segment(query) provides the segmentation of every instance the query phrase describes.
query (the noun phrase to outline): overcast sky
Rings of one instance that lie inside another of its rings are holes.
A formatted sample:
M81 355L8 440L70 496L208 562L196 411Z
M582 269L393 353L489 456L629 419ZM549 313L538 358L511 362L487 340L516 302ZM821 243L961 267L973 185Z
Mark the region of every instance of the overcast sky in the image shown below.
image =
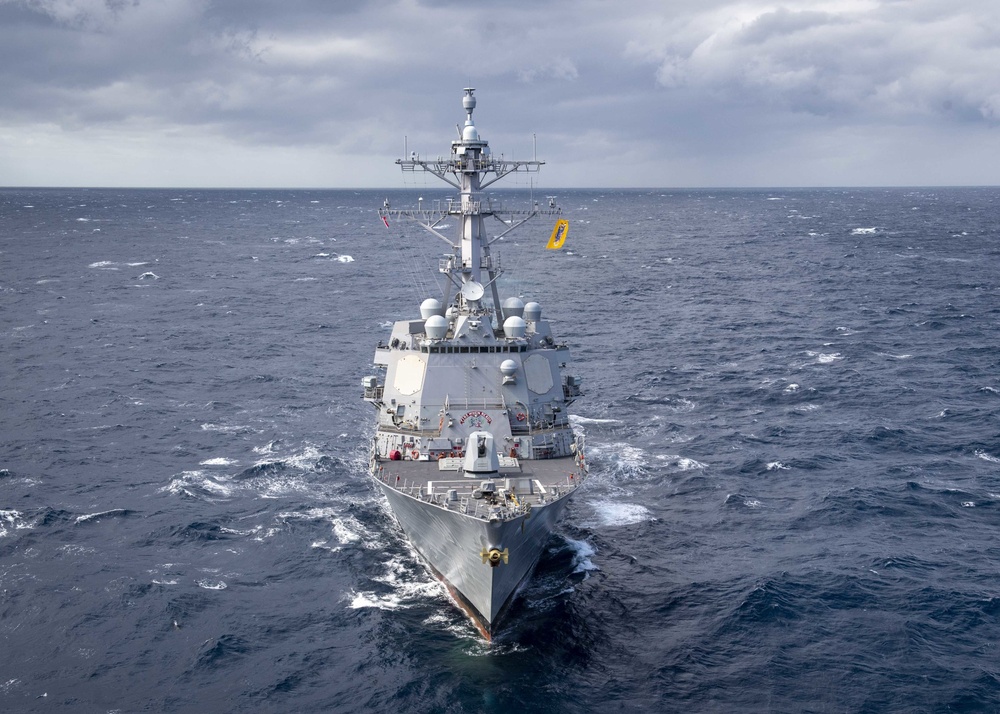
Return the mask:
M461 120L462 87L477 87L476 124L495 153L531 159L533 134L543 168L541 187L787 186L1000 184L1000 2L996 0L742 0L49 0L0 0L0 186L403 187L396 160L406 146L425 155L445 154Z

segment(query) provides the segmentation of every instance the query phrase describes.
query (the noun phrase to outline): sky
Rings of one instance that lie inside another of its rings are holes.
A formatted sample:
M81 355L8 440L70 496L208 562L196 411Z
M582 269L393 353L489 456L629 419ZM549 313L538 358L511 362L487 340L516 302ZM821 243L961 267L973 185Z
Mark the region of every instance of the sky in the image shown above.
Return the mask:
M426 156L446 154L463 115L463 87L477 88L476 125L496 155L547 161L538 179L539 187L726 187L1000 185L1000 4L995 0L740 0L0 0L0 186L404 188L396 161L407 148Z

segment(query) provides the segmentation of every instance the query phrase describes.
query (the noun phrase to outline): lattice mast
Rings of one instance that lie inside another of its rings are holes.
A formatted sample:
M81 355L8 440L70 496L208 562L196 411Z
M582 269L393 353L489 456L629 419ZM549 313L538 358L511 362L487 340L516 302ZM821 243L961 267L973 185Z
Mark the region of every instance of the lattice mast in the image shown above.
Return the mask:
M509 210L489 199L483 200L483 190L511 173L537 173L545 162L537 160L513 160L493 156L487 141L481 139L473 120L473 112L476 106L475 88L465 88L463 101L466 117L464 127L459 128L460 138L452 142L450 156L424 160L414 151L409 157L395 161L405 173L420 171L432 174L459 190L458 200L448 200L445 205L424 209L422 198L416 210L392 210L387 199L380 214L386 221L390 217L412 220L451 246L452 252L441 262L440 271L448 277L444 295L444 305L451 303L451 288L457 290L456 305L464 314L486 314L490 312L479 306L487 286L491 291L498 326L504 321L496 281L502 272L499 260L492 256L490 246L537 215L559 215L561 210L552 199L544 210L534 200L529 210ZM457 219L457 239L453 240L442 234L438 227L450 217ZM503 231L492 237L487 236L486 217L493 217L503 225Z

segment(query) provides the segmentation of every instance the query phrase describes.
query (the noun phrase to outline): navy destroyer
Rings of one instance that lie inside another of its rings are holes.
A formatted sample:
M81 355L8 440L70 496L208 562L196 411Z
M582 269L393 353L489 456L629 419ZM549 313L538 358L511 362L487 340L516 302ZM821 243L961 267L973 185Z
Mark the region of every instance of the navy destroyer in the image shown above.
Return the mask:
M374 359L378 374L363 378L364 398L377 409L377 425L370 452L371 475L384 494L405 536L488 640L492 637L521 584L529 578L565 505L587 476L582 437L571 429L567 408L581 395L580 379L564 371L571 360L568 348L554 337L538 303L510 296L501 302L498 279L503 272L493 244L535 216L561 214L552 198L543 207L532 201L522 210L510 210L482 194L483 189L510 174L538 172L544 161L507 159L494 155L474 124L475 90L467 87L463 100L466 118L448 156L424 158L414 153L396 162L404 171L429 173L456 188L459 195L432 208L396 210L387 201L379 213L386 226L398 219L415 222L451 247L439 262L441 297L426 297L419 307L419 318L396 321L387 342L378 344ZM548 247L559 247L565 239L568 222L558 219ZM450 220L458 224L452 238L441 231Z

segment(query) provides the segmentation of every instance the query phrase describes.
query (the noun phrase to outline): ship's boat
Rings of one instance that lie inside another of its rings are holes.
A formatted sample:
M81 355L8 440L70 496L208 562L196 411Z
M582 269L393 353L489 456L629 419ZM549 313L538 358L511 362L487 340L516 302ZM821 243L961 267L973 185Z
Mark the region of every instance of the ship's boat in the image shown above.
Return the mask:
M561 214L553 198L543 208L533 201L523 210L508 210L483 195L482 189L512 173L536 173L543 162L496 158L471 119L477 102L472 88L467 88L463 99L466 121L448 156L428 159L413 153L397 162L403 171L431 173L456 188L459 196L430 209L396 210L386 202L379 214L387 226L395 220L413 221L451 246L440 262L441 297L428 297L419 305L419 318L396 321L388 341L378 344L374 360L378 373L363 379L364 398L377 409L377 425L370 452L370 470L406 537L487 639L491 638L520 585L532 574L566 502L588 476L582 435L573 432L567 408L581 395L580 379L566 372L570 350L553 335L539 303L512 296L501 301L498 283L502 270L492 244L535 216ZM558 248L565 241L568 223L559 219L548 246ZM458 223L451 238L438 228L449 222ZM487 233L496 220L500 233Z

